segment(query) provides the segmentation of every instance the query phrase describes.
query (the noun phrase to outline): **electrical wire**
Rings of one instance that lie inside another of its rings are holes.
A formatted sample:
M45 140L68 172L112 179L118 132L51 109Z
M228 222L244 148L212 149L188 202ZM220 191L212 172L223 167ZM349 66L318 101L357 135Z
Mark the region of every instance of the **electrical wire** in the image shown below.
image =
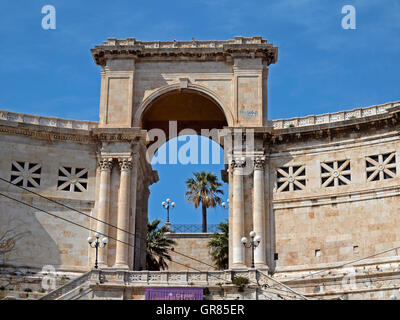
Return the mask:
M0 180L9 184L16 187L40 197L54 203L66 208L75 212L83 215L89 218L90 219L94 219L94 220L107 225L111 227L124 232L130 235L145 241L147 241L147 239L138 235L141 233L136 234L126 230L119 228L113 224L109 223L87 214L79 210L47 197L21 186L16 185L0 177ZM192 257L191 257L180 252L175 250L171 250L173 251L177 254L185 257L192 260L206 265L215 269L215 266L209 264ZM125 244L129 244L121 240L117 240ZM98 232L96 231L90 228L90 231L94 232ZM118 241L112 237L108 236L108 238L112 239Z
M67 222L90 231L95 232L95 230L77 223L65 218L57 216L57 215L51 213L32 205L17 199L4 194L0 192L0 196L2 196L9 199L25 205L34 209L40 211L49 215ZM135 249L140 249L136 247L136 245L131 244L109 236L109 238L116 241L124 244ZM190 269L200 272L201 272L205 271L189 266L185 265L176 261L173 261L173 262L183 266ZM213 277L220 280L223 280L226 284L227 280L218 276L210 274Z
M40 197L68 209L83 215L89 218L105 224L116 229L124 232L137 238L147 241L146 239L126 230L119 228L114 225L101 220L78 210L69 206L59 202L47 197L28 189L21 186L18 186L0 177L0 180L7 183ZM96 232L96 230L86 227L70 220L65 218L60 217L56 215L22 201L6 195L2 193L0 193L3 196L9 199L28 206L57 218L75 225L79 227L83 228L92 232ZM173 248L168 250L192 260L208 266L216 270L215 266L177 251ZM107 237L111 239L132 247L136 249L134 245L110 236ZM175 261L171 260L173 262L196 271L202 271L204 270L197 269ZM259 284L249 279L249 281L259 286ZM220 279L225 281L227 280L222 278L218 277L216 278ZM273 279L274 282L280 282L274 279ZM294 291L297 294L303 297L305 297Z
M385 253L396 250L400 248L400 246L396 247L385 250L372 255L361 258L351 261L344 263L340 265L312 273L307 275L303 275L303 276L290 279L286 279L281 282L290 282L298 280L301 280L310 277L312 277L318 274L324 273L330 270L338 268L341 268L347 265L350 265L367 259L372 258Z

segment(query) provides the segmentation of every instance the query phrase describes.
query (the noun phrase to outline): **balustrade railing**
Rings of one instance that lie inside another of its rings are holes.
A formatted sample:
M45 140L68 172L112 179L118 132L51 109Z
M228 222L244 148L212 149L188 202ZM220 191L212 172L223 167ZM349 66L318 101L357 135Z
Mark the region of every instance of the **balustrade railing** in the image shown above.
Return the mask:
M174 233L202 233L202 225L200 224L172 224L170 228L170 231ZM207 233L221 232L218 228L218 224L208 224L207 227Z

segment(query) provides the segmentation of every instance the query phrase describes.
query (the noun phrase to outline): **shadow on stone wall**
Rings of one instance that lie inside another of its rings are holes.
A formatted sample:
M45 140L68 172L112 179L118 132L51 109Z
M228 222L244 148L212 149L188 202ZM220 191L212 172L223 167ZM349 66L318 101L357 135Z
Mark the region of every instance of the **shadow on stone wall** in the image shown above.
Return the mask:
M44 265L52 265L56 267L60 265L60 256L59 249L56 242L49 233L51 227L51 223L54 218L48 216L40 221L34 209L4 198L1 199L0 214L0 265L5 266L18 266L40 268ZM25 198L23 202L30 202ZM55 231L61 233L62 229Z

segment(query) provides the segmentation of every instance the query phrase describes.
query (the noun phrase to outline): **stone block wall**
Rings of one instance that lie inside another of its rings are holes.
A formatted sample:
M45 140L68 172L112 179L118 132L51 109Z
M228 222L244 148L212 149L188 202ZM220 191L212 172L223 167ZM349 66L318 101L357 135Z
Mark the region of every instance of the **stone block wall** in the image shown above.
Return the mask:
M276 246L273 252L279 255L274 262L278 271L287 267L300 268L320 267L332 263L359 259L400 245L400 236L398 232L400 225L400 140L396 129L382 128L368 132L351 130L326 138L300 140L288 143L281 147L277 146L270 155L270 172L269 176L273 213L270 219L270 234L272 241ZM383 256L398 256L398 252L392 251Z
M5 238L15 242L10 250L2 250L1 263L5 265L16 265L41 269L45 265L52 265L58 270L68 270L83 271L88 269L88 246L86 239L89 235L89 231L44 213L40 209L47 211L56 216L70 220L87 228L90 227L90 218L54 203L22 189L17 186L23 187L90 215L94 206L96 163L95 148L94 144L51 141L13 135L1 134L0 139L0 145L2 152L0 160L0 177L17 185L12 185L0 180L0 192L10 197L35 207L35 209L0 195L0 235L4 235L8 231Z
M207 270L214 270L210 254L210 250L207 245L212 235L208 233L169 233L168 238L175 241L174 250L181 253L198 260L198 261L185 257L173 251L169 251L173 262L168 262L168 271L195 271L192 269ZM173 261L179 262L177 264ZM198 262L205 262L206 264Z

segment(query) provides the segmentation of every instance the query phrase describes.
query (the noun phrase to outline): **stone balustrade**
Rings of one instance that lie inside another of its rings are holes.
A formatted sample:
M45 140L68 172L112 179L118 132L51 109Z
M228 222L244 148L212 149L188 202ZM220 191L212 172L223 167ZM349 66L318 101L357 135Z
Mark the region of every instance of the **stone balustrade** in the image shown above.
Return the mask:
M89 130L98 126L98 123L93 121L84 121L76 120L64 119L53 117L47 117L11 112L3 110L0 110L0 120L4 120L22 123L38 125L51 127L62 128L76 129L85 130Z
M119 39L115 38L110 38L103 42L103 46L139 46L148 49L189 48L223 48L224 45L238 45L245 44L243 45L254 44L264 44L268 42L260 36L255 36L250 38L237 36L230 40L208 41L195 40L189 41L139 41L134 38Z
M222 285L231 284L233 279L236 277L243 277L249 279L249 284L257 285L257 283L262 284L270 280L258 271L254 270L233 271L229 270L225 271L203 271L199 272L193 271L179 271L175 272L163 271L133 271L105 269L100 271L96 270L92 270L90 280L95 281L99 280L103 283L124 283L125 285L136 286L150 285L154 286L161 285L184 286L197 285Z
M274 129L284 129L294 127L301 127L331 123L342 121L351 120L387 113L387 110L391 108L400 106L400 102L393 102L380 105L374 106L330 113L285 119L272 120ZM85 130L89 130L98 127L98 122L92 121L86 121L66 119L52 117L48 117L11 112L4 110L0 110L0 120L4 120L37 125L61 128L65 128Z
M260 295L269 295L271 299L282 299L283 295L287 299L306 299L306 297L276 280L270 277L265 273L255 269L240 270L210 271L182 271L178 272L160 271L133 271L105 269L101 270L92 270L89 280L91 285L96 287L97 285L110 286L136 287L140 288L147 287L189 287L193 286L202 287L232 287L237 287L233 284L233 280L238 277L249 279L247 286L253 288L260 288Z
M204 285L213 285L230 283L234 276L245 276L249 278L249 271L235 272L233 276L232 271L202 271L204 272L186 271L171 272L165 271L127 271L121 270L117 271L113 270L103 270L98 273L96 271L92 271L92 275L91 279L101 279L102 282L122 282L127 285L137 286L150 285L173 285L177 286Z
M400 106L400 102L394 102L381 105L374 106L362 108L358 108L346 111L316 115L286 119L273 120L273 125L274 129L284 129L292 127L300 127L332 123L340 121L350 120L367 117L380 114L386 113L391 107Z

